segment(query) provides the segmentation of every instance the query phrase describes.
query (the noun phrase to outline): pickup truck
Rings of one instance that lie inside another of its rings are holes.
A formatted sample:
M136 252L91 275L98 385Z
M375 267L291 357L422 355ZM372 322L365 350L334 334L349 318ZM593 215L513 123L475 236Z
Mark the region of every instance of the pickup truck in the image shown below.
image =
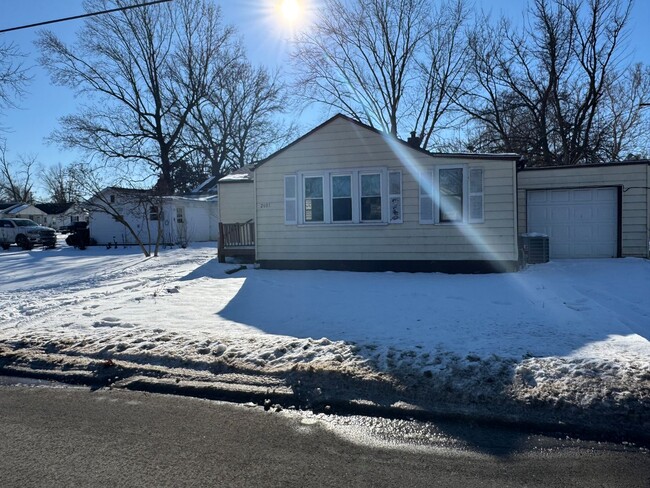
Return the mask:
M52 248L56 246L56 235L54 229L40 225L29 219L7 218L0 218L0 246L5 250L9 249L11 244L15 244L26 250L32 249L34 245L41 245L48 248Z

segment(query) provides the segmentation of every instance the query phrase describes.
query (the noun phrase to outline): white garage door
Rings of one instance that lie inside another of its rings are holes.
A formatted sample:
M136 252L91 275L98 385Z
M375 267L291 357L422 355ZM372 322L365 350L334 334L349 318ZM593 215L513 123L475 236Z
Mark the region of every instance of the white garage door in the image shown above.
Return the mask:
M617 257L618 201L616 188L582 188L580 189L546 190L527 191L527 212L528 232L542 233L549 236L550 254L551 259L574 258Z

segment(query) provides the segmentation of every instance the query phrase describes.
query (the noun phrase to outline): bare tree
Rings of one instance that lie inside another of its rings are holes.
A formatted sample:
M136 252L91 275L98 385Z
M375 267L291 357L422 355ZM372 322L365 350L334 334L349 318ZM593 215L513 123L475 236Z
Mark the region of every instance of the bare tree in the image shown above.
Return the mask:
M13 162L8 159L6 145L5 141L0 141L0 198L15 202L21 202L32 203L34 200L33 190L34 184L34 175L36 171L37 163L36 158L32 156L20 156L18 160Z
M629 158L646 157L650 156L650 116L642 105L646 100L650 100L650 67L635 64L627 69L622 76L615 81L607 84L604 97L605 114L601 123L607 134L605 152L607 159L611 161L618 161Z
M523 26L518 30L503 18L495 25L485 18L470 36L471 68L470 82L456 101L482 129L473 144L483 150L505 150L523 154L535 165L571 165L606 161L613 154L605 148L612 147L612 122L607 120L606 94L616 83L622 72L623 42L632 4L632 0L533 0Z
M298 85L304 98L308 101L314 101L339 110L358 120L397 136L404 109L403 98L411 79L410 71L415 67L415 53L424 44L430 30L427 18L428 0L356 0L350 3L339 0L325 0L313 28L302 34L298 40L293 62L298 75Z
M233 29L222 26L220 10L207 0L178 0L172 3L136 9L89 18L73 47L67 46L51 32L42 32L38 42L42 53L41 62L49 71L54 82L68 86L91 98L91 102L76 114L63 117L60 129L51 137L65 146L80 148L96 156L133 165L145 163L158 178L157 189L164 194L175 191L174 171L188 157L188 151L180 143L189 115L205 97L223 61L233 48ZM88 0L86 9L102 9L130 4L130 0Z
M260 159L288 142L295 132L294 126L284 124L279 117L286 109L289 103L286 86L277 73L271 74L264 68L256 68L244 60L233 64L227 69L222 70L218 85L214 86L206 100L197 106L190 116L187 146L192 146L196 148L195 156L198 162L210 162L210 174L221 177L236 169Z
M27 69L22 62L23 55L14 43L0 43L0 112L5 109L15 106L16 102L24 93L24 88L30 78L27 72Z
M53 203L62 204L74 203L80 201L81 195L72 173L72 167L65 166L60 163L43 171L42 176L42 181L48 196L49 201Z
M131 178L127 173L115 171L106 171L106 167L102 164L84 164L76 164L69 173L76 186L83 196L82 204L85 209L91 213L101 213L109 216L118 223L122 224L144 255L148 257L152 255L150 222L154 221L156 230L156 242L153 252L154 256L158 255L159 246L162 233L162 222L161 217L163 196L154 194L151 190L134 188ZM140 219L147 229L150 245L146 245L141 236L132 224L133 217Z

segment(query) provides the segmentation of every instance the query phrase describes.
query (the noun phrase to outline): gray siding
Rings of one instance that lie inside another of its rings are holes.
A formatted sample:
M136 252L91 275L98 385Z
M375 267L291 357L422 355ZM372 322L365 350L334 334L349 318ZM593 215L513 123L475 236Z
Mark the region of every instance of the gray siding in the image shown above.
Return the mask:
M623 256L640 257L648 257L650 210L650 202L647 188L650 184L650 165L644 164L613 164L609 166L587 166L567 168L522 170L518 174L518 209L519 233L527 232L527 190L537 190L608 186L622 187L621 230L621 251Z
M394 148L381 135L343 119L335 119L260 166L255 172L257 205L256 212L257 260L474 260L517 261L515 195L515 162L511 160L433 157L398 143ZM402 171L402 205L403 223L379 224L329 224L285 225L284 220L284 176L301 172L328 170L385 168L389 171ZM419 224L419 190L415 168L431 169L437 165L461 165L467 168L479 167L484 170L484 223L451 225L447 224ZM416 174L411 173L406 167L411 167Z

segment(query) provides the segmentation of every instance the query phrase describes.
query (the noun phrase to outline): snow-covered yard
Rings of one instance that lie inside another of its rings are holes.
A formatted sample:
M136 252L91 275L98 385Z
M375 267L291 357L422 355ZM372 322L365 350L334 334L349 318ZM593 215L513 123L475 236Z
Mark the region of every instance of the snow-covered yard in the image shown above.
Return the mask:
M301 371L336 381L345 376L370 385L379 380L390 385L394 400L401 393L407 401L426 408L437 402L494 404L503 401L525 408L536 405L596 409L615 408L638 424L650 423L650 262L638 259L564 261L532 266L519 273L478 275L273 271L248 268L229 275L225 272L237 266L217 263L215 243L162 251L160 258L145 258L135 249L90 248L82 251L63 246L53 250L24 252L16 249L0 254L0 353L55 354L57 362L66 356L122 360L141 365L155 365L162 376L166 368L182 370L184 375L201 379L224 370L286 376Z

